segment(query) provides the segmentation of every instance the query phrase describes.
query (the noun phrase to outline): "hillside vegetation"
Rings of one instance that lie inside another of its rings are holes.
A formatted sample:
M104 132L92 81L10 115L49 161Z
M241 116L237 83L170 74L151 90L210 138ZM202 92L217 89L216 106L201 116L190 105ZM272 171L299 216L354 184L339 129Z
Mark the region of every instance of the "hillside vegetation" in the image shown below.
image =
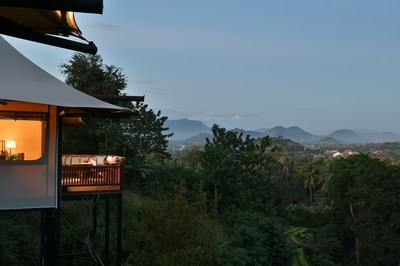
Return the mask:
M202 150L192 150L179 159L170 159L156 156L153 151L140 159L143 167L128 171L125 180L123 219L123 265L397 265L399 261L400 231L400 167L397 163L370 158L365 154L336 159L316 157L306 151L300 152L285 152L289 148L300 148L294 142L278 138L274 142L268 137L256 140L214 125L213 137L209 139ZM33 265L38 258L39 226L31 223L35 211L16 215L2 215L2 224L9 234L2 234L0 239L1 265ZM86 250L82 238L87 232L90 201L62 204L62 250ZM62 265L92 265L90 258L62 259ZM97 247L100 254L103 246L100 241Z
M143 105L139 105L137 118L124 120L85 119L87 126L80 128L65 128L63 134L63 152L116 154L127 157L124 182L123 211L123 265L246 265L400 265L400 165L394 154L400 147L399 143L380 144L379 149L391 150L393 157L377 159L369 151L378 148L372 144L335 146L304 145L281 137L265 137L253 138L243 132L233 131L214 125L201 146L181 151L177 158L167 152L169 132L166 126L167 118ZM1 213L0 265L40 265L40 212L33 210L24 212ZM94 245L89 239L94 198L80 201L61 203L61 253L93 251L101 260L104 250L104 203L100 201L98 211L98 236ZM88 79L92 82L90 88L121 88L115 91L102 90L98 92L120 94L126 83L123 75L117 69L103 68L101 58L77 54L65 67L68 81L79 87L88 86ZM62 257L61 265L97 265L91 256ZM336 158L320 155L339 147L345 149L365 149L365 153ZM111 239L115 240L115 224L111 224ZM116 251L115 241L110 241L110 250ZM115 265L116 255L113 251L110 262ZM111 217L115 217L117 210L112 206Z

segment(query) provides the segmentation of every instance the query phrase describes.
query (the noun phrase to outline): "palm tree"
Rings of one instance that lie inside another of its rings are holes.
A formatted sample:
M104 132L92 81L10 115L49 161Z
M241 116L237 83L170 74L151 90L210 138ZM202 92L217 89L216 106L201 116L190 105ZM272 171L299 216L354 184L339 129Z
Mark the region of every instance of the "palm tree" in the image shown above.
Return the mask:
M288 184L288 178L287 180L289 173L289 167L291 162L289 158L285 155L284 154L279 157L278 162L280 164L283 166L282 172L284 177L285 177L285 182L287 186Z
M308 189L310 196L310 206L312 205L313 197L313 192L316 187L316 184L314 176L314 171L313 171L307 175L304 181L304 188Z
M333 176L332 171L333 171L333 167L334 159L327 159L325 160L324 161L323 166L318 183L323 191L327 191Z
M313 197L313 192L316 187L317 182L316 181L316 175L315 170L313 166L313 160L311 156L306 154L303 158L304 160L302 165L300 166L299 173L303 176L304 180L304 188L305 188L309 191L310 197L310 206L312 205Z

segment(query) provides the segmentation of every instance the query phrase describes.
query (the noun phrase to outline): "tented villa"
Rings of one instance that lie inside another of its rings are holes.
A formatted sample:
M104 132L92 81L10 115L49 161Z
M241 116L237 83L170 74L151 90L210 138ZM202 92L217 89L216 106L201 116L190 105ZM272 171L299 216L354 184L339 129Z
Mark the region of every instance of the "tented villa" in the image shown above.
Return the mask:
M102 259L94 258L96 264L110 265L110 221L114 219L116 246L116 265L121 265L122 207L122 189L125 158L112 154L62 154L62 129L64 125L79 123L83 117L131 117L134 112L108 103L83 93L69 86L47 73L22 55L0 36L0 165L0 211L4 212L33 210L40 212L41 243L37 243L40 247L40 265L59 265L62 258L74 256L91 256L89 252L68 251L64 254L60 254L60 211L63 201L72 200L93 200L91 238L95 240L97 231L97 209L99 200L104 201L105 210L104 231L104 252ZM79 0L75 1L63 0L56 1L46 0L35 1L17 0L12 1L0 0L0 34L58 47L96 55L97 49L94 43L86 40L77 25L74 16L74 12L102 14L103 9L103 0ZM111 217L110 210L113 201L117 209L115 217Z
M132 111L105 102L76 90L55 78L31 62L0 37L1 70L0 75L0 184L0 211L11 211L37 210L41 212L41 230L42 234L41 253L42 265L58 265L63 256L82 256L90 254L75 254L73 250L67 254L60 254L60 210L62 201L71 200L87 200L94 197L105 201L105 245L104 263L109 265L110 220L115 218L117 227L116 246L117 265L121 265L122 199L122 188L125 158L112 154L61 154L62 129L64 125L77 122L83 117L93 116L100 117L132 117ZM116 202L117 217L110 217L110 202ZM93 224L97 224L96 214L93 218ZM96 236L96 226L91 235ZM95 204L93 213L97 213Z

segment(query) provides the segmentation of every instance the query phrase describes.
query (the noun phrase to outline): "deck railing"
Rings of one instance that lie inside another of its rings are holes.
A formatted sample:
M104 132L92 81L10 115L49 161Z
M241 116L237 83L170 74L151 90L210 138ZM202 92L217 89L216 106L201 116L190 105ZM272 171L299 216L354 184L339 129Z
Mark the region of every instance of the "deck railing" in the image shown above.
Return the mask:
M94 166L90 164L78 165L63 165L61 169L61 181L63 192L71 192L94 191L99 191L122 190L122 185L123 163L119 163L115 164L106 165L98 166Z

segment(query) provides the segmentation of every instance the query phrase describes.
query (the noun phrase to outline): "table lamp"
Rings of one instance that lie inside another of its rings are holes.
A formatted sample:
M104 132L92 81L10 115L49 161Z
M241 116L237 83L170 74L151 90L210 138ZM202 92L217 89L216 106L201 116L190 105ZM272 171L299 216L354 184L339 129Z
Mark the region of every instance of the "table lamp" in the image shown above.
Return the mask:
M11 155L11 150L12 148L16 148L16 141L12 140L7 140L6 143L6 148L9 148L10 150L10 157Z

